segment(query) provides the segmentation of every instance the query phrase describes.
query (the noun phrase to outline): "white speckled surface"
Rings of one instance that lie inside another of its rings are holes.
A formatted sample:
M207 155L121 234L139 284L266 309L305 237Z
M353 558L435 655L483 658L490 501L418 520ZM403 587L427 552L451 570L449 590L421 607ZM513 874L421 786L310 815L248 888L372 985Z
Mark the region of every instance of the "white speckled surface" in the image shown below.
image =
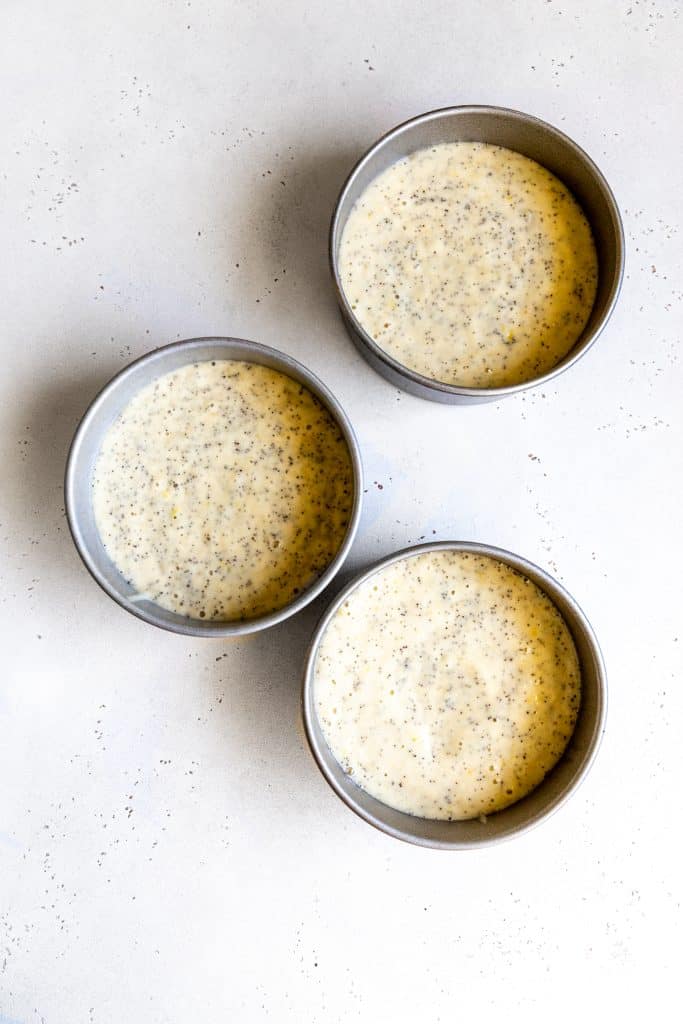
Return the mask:
M680 682L681 276L680 114L682 22L675 2L477 2L222 3L197 0L10 2L3 9L2 236L4 241L0 418L3 669L0 680L0 1016L1 1024L179 1024L186 1021L343 1022L476 1020L616 1019L637 1011L672 1020L680 955ZM583 604L602 642L612 686L608 733L594 771L571 803L535 833L488 851L453 856L404 846L364 826L327 789L305 748L297 717L302 656L323 601L287 625L238 643L192 641L157 632L122 612L91 582L72 548L63 515L61 481L68 441L91 394L130 358L169 340L201 334L234 334L280 346L311 366L338 393L359 433L368 475L367 511L348 569L423 537L475 539L512 548L553 571ZM470 410L431 405L398 393L364 364L343 333L327 277L325 235L333 199L354 158L386 128L425 109L457 102L498 103L527 110L564 128L597 159L621 202L628 242L627 277L618 310L594 350L552 388Z

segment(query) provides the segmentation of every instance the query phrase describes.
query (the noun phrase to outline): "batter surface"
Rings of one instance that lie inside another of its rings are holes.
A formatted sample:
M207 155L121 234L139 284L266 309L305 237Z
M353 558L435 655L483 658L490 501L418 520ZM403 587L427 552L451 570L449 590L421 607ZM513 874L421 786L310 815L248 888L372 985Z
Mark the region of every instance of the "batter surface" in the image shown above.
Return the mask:
M257 617L284 606L315 581L332 561L343 541L352 510L353 474L347 445L336 422L310 391L283 373L255 364L237 361L213 361L188 365L161 377L138 393L106 434L93 474L93 503L97 525L106 550L123 575L139 592L165 608L195 618L234 620Z
M422 818L464 820L501 810L532 791L561 757L574 728L580 700L580 668L571 634L556 607L534 583L496 559L457 551L437 551L406 557L375 574L354 591L332 619L322 639L315 666L314 694L317 716L332 754L360 787L389 806Z
M592 308L597 288L597 254L588 221L572 194L555 176L531 159L507 149L483 143L455 142L420 150L390 166L369 185L352 210L342 236L339 263L343 289L360 323L383 350L406 366L434 380L470 387L499 387L525 382L550 371L571 349L584 329Z

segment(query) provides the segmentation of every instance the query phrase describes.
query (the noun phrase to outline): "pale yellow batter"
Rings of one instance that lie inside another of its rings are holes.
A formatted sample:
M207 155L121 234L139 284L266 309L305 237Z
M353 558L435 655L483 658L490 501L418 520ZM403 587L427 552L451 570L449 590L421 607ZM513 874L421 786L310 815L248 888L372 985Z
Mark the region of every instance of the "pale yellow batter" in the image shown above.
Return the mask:
M357 319L381 348L408 368L437 381L476 388L506 386L529 381L551 370L575 345L590 315L597 288L597 254L588 221L567 187L538 163L510 150L482 143L454 142L420 150L390 166L367 187L350 214L342 236L339 263L343 289Z
M447 550L416 554L382 569L355 590L333 618L322 639L314 668L314 697L317 716L328 744L337 761L359 786L386 804L421 818L463 820L491 813L512 804L535 788L562 755L574 728L580 700L580 670L575 646L565 621L548 597L533 582L494 558Z
M347 445L336 422L310 391L280 372L247 362L217 361L190 364L157 379L135 396L106 434L94 471L93 502L98 529L108 553L121 572L139 592L165 608L195 618L234 620L253 618L283 607L314 582L332 561L344 539L353 503L353 474Z

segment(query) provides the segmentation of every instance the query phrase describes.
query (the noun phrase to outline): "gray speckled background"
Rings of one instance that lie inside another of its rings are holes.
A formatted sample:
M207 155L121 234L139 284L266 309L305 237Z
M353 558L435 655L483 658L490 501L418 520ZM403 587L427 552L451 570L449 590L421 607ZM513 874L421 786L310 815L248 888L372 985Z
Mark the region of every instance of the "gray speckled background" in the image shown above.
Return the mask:
M285 3L166 0L8 1L3 5L2 240L1 508L3 669L0 678L0 1018L2 1024L180 1024L187 1021L365 1022L479 1020L616 1019L638 1011L672 1020L680 953L680 689L681 279L681 20L677 3L599 0ZM94 391L133 356L176 338L213 333L248 337L282 347L310 365L343 400L363 445L368 479L364 523L347 569L423 537L476 539L512 548L553 571L583 603L601 639L612 685L608 733L592 775L570 804L536 832L490 851L452 856L403 846L357 821L325 786L304 746L298 713L301 658L324 599L286 626L238 643L193 641L159 633L123 613L93 585L72 548L63 514L61 484L65 452L78 419ZM327 218L342 178L360 152L390 125L426 109L458 102L500 103L538 114L570 133L601 165L622 204L628 243L627 276L618 310L593 352L554 386L491 406L463 409L432 406L396 391L365 366L343 333L326 274Z

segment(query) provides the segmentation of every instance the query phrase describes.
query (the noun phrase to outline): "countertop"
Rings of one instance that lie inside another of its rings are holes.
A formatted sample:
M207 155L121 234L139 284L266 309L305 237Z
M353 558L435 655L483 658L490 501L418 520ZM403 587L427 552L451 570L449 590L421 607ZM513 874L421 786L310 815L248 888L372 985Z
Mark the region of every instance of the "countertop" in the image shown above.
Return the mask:
M186 1021L362 1022L483 1020L615 1019L640 1013L671 1020L680 970L681 488L681 86L682 19L675 3L597 0L292 3L149 0L9 2L3 8L1 418L2 668L0 696L0 1024L179 1024ZM354 817L326 786L305 746L299 715L301 662L315 624L335 588L283 626L237 642L196 640L165 634L123 612L96 587L78 560L65 523L61 480L69 441L88 402L111 375L133 358L168 341L202 335L242 336L283 348L309 366L334 390L357 428L367 475L363 524L339 583L380 555L424 538L476 540L512 549L551 571L583 605L602 644L611 689L607 733L591 775L564 808L533 832L491 849L455 854L410 847L376 832ZM616 192L627 235L627 270L618 308L593 350L553 384L489 405L447 408L410 397L374 374L350 344L337 312L326 264L326 232L334 199L353 161L390 126L428 109L458 103L495 103L536 114L567 132L594 157Z

